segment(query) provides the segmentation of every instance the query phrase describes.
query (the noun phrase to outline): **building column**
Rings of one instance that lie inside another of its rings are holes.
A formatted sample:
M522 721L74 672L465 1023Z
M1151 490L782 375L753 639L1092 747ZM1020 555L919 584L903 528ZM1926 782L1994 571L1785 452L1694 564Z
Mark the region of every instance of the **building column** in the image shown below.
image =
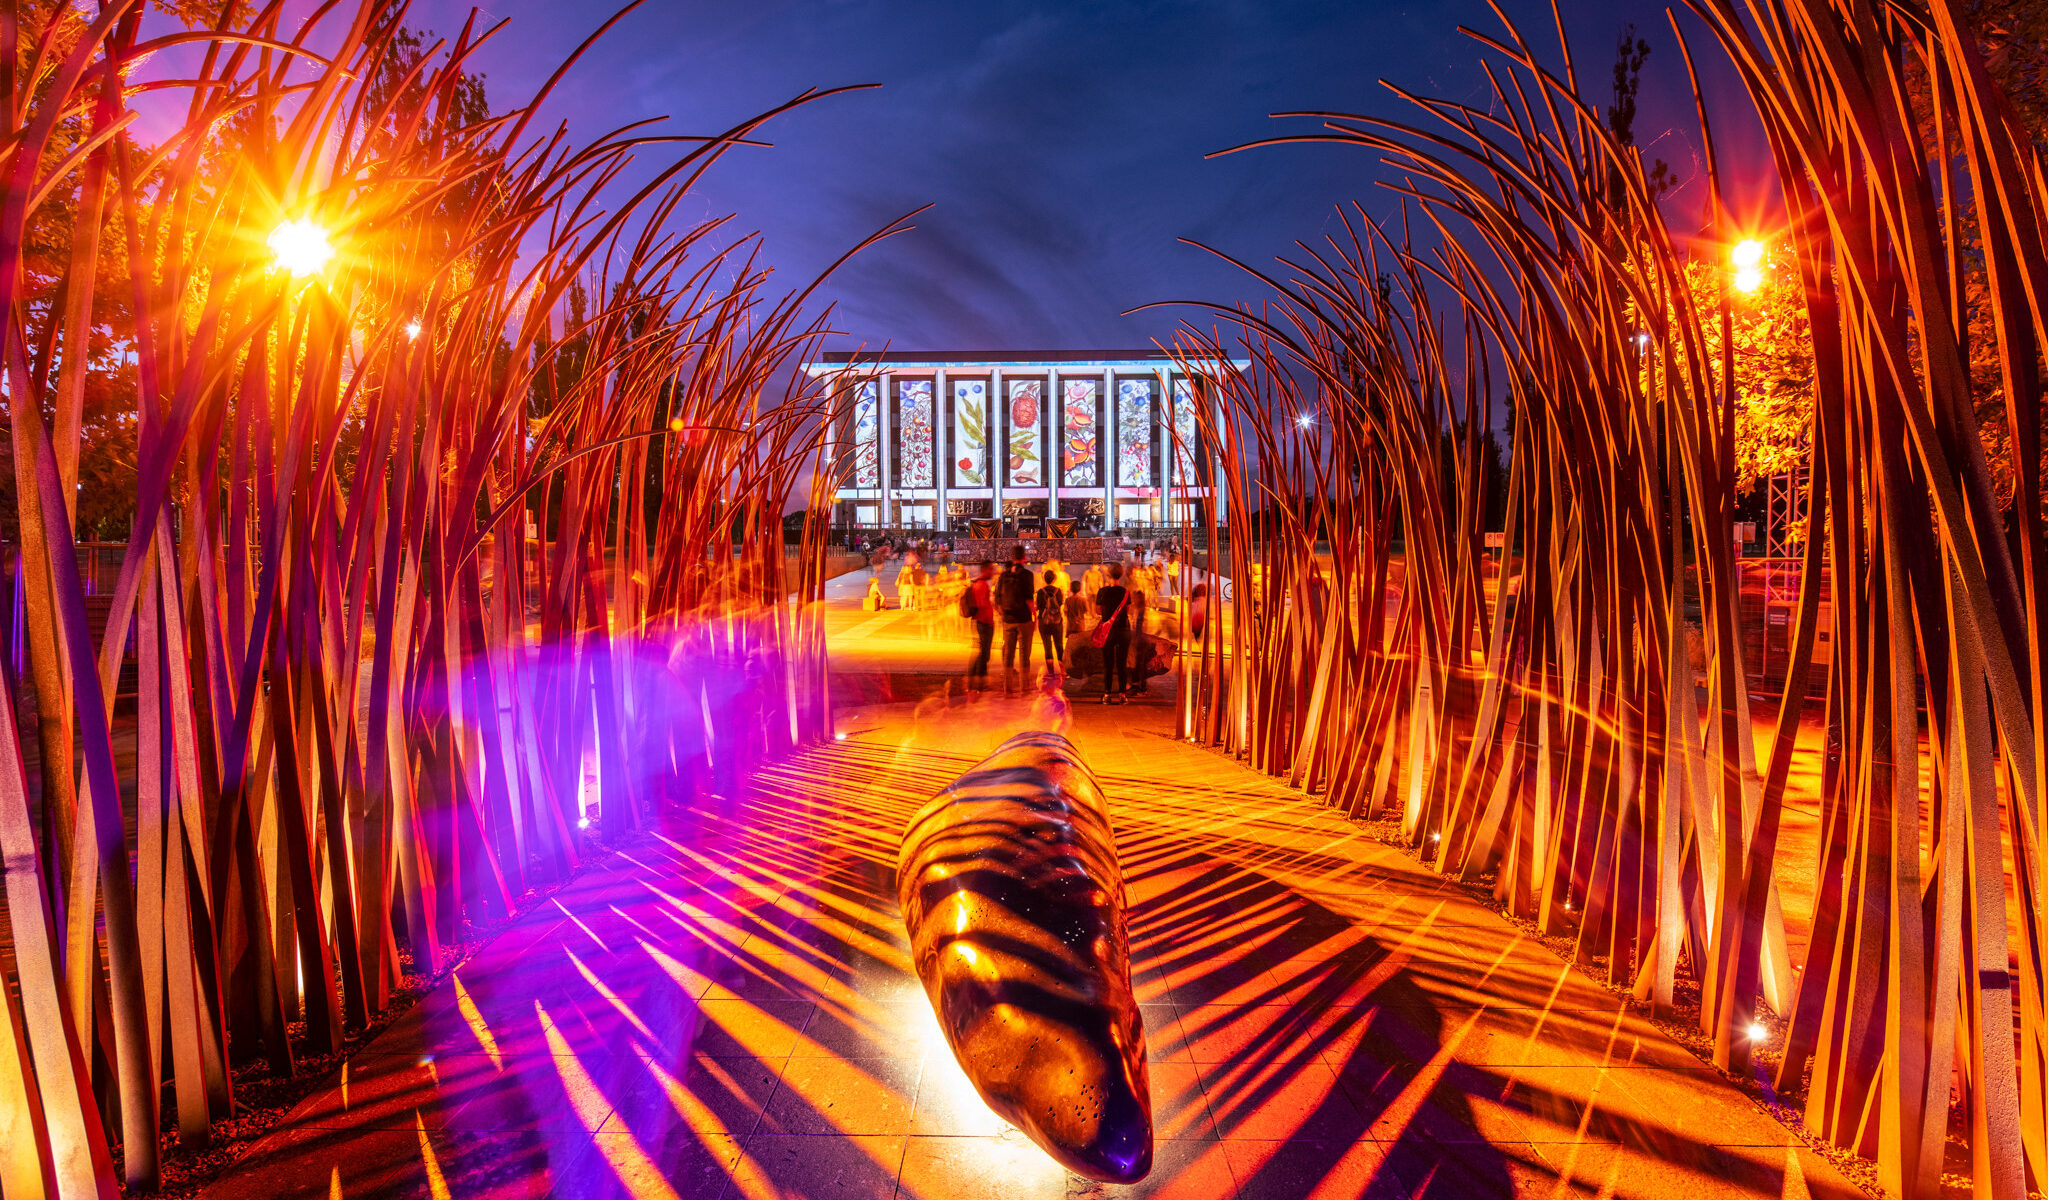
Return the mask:
M933 534L947 530L947 489L951 472L950 436L952 423L948 416L951 401L948 378L944 368L935 369L933 428L933 457L935 494L933 522Z
M822 377L825 381L827 400L826 412L827 428L824 440L824 462L828 470L835 469L841 460L842 444L837 435L844 399L842 392L844 373L840 371L826 371ZM828 524L835 524L838 504L844 499L845 487L836 484L829 499Z
M1155 506L1155 523L1164 526L1174 526L1174 412L1169 369L1162 366L1153 370L1155 443L1154 447L1155 463L1154 477L1157 481L1158 500Z
M895 524L895 505L894 486L895 478L893 445L895 429L894 412L894 385L893 372L884 372L879 378L877 443L880 491L877 509L878 523L892 528Z
M1052 431L1054 436L1043 440L1053 451L1049 461L1042 461L1047 489L1046 511L1048 519L1057 517L1060 492L1063 456L1064 402L1063 394L1064 381L1049 370L1047 388L1049 395L1042 414L1046 428Z
M991 365L989 406L984 433L992 498L991 503L992 516L999 520L1003 517L1003 484L1007 468L1008 416L1007 399L1001 369Z
M1113 367L1104 367L1098 430L1098 461L1104 504L1103 534L1108 535L1118 526L1118 512L1114 494L1119 470L1118 455L1119 417Z
M1220 526L1226 524L1227 510L1223 507L1226 483L1223 471L1219 441L1212 445L1208 492L1207 502L1216 513L1216 523ZM1210 401L1212 409L1211 420L1217 427L1221 428L1222 404L1213 398L1220 390L1220 385L1212 382L1210 386L1196 393L1194 398L1196 403L1202 403L1206 398ZM1220 366L1216 370L1219 376L1222 370Z

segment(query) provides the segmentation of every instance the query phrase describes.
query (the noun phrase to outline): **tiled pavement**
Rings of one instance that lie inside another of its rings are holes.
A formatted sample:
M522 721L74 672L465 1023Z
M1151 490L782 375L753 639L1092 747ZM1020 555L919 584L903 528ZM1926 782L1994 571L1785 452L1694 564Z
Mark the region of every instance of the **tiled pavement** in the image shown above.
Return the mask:
M862 714L854 738L771 769L727 810L677 817L515 924L384 1034L255 1148L213 1197L900 1197L1023 1200L1064 1196L1289 1197L1851 1197L1859 1194L1712 1071L1499 918L1336 816L1215 755L1172 741L1160 707L1075 708L1073 734L1110 794L1130 896L1134 953L1149 1042L1158 1152L1153 1176L1127 1189L1072 1178L984 1108L952 1061L909 967L892 888L898 832L914 806L1026 718L1025 705L992 701L969 707L899 705Z

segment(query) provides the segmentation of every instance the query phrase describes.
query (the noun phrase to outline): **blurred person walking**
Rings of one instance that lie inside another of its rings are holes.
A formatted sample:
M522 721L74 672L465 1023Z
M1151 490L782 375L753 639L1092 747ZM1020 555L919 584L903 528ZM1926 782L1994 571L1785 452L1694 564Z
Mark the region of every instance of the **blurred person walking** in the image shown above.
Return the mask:
M1010 562L996 582L993 595L995 607L1002 626L1002 658L1004 670L1004 693L1008 695L1027 686L1031 665L1034 626L1033 601L1034 590L1031 572L1025 564L1026 550L1020 545L1012 549Z
M1082 675L1087 673L1075 669L1080 660L1083 637L1088 631L1088 602L1082 591L1082 581L1078 578L1069 580L1069 590L1064 599L1065 649L1062 672L1069 676Z
M992 591L996 576L995 565L991 562L982 562L978 576L961 595L960 613L972 622L977 651L967 670L966 689L971 693L986 691L996 613Z

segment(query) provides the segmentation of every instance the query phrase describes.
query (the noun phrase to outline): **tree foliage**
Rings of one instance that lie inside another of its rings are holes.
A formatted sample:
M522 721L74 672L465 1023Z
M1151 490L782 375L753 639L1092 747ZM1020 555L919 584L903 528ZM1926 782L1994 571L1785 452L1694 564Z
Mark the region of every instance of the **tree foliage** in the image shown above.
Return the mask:
M1738 492L1746 495L1771 476L1787 473L1804 464L1809 452L1814 400L1813 347L1800 281L1783 248L1764 240L1760 285L1746 293L1732 287L1730 265L1701 252L1686 264L1686 280L1699 311L1712 313L1727 294L1735 390L1735 459ZM1704 322L1709 364L1721 363L1722 325L1712 320Z
M137 393L128 235L115 206L107 205L99 214L78 446L74 531L78 541L119 541L128 538L136 487ZM28 291L26 343L39 350L32 374L46 423L53 418L64 353L50 333L58 324L82 240L84 186L75 171L32 215L23 254ZM420 63L440 54L443 45L432 31L401 28L393 36L394 53L379 60L377 74L366 85L366 110L389 111L394 115L368 136L390 143L401 135L398 116L429 102ZM24 0L15 10L26 35L18 39L17 73L34 70L31 51L44 30L55 27L53 58L61 58L85 30L89 10L60 0ZM245 110L218 125L200 172L209 192L232 185L235 164L279 133L253 126ZM449 131L482 122L489 116L483 75L465 72L449 100L407 134L422 154ZM9 434L0 420L0 542L18 540L18 513ZM46 172L89 137L93 116L88 109L63 118L43 159ZM151 7L194 29L218 24L223 0L182 0ZM439 208L449 217L443 236L456 227L455 216L479 200L480 181L468 180L452 185ZM345 431L336 452L352 459L360 426ZM144 194L154 194L163 180L149 175L137 181ZM168 248L160 245L147 248L154 266ZM451 278L450 289L459 291L467 280Z

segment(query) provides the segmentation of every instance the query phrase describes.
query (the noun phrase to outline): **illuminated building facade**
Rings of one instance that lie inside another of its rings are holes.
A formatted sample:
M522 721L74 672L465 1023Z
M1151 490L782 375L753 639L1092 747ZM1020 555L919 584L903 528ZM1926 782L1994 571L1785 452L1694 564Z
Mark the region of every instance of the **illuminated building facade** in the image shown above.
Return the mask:
M1071 520L1083 534L1208 522L1212 505L1220 522L1223 476L1209 437L1221 414L1212 406L1208 423L1198 419L1198 405L1215 405L1210 369L1189 373L1165 353L1140 351L1039 354L828 353L803 369L827 378L832 402L831 457L845 477L834 502L833 525L853 529L964 531L972 519L1001 519L1006 532L1047 519Z

